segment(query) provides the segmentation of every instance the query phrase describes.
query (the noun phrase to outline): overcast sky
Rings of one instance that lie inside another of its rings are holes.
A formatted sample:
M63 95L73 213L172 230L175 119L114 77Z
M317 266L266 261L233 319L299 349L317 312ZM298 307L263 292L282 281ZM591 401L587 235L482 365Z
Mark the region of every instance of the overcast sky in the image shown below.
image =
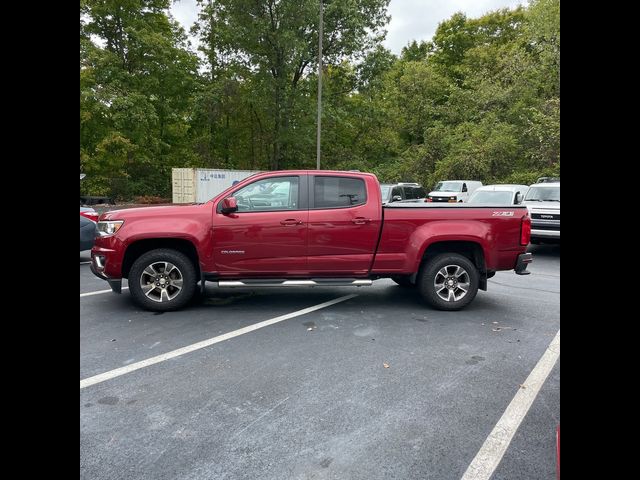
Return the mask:
M431 39L439 23L459 11L463 12L470 18L478 17L489 11L507 7L512 8L520 4L527 4L526 0L391 0L387 11L391 16L391 20L387 26L387 37L384 43L386 47L396 54L400 54L402 47L412 40L427 40ZM171 10L174 16L185 28L187 32L197 17L197 8L195 0L181 0L171 6Z

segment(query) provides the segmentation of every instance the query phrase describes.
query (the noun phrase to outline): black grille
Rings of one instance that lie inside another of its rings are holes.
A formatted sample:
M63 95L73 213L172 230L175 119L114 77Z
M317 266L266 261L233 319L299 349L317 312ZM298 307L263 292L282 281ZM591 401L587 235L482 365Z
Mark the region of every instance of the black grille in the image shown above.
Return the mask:
M560 220L560 214L550 214L532 213L531 217L532 219L551 220Z
M532 222L532 228L538 230L542 230L559 231L561 226L557 225L543 225L533 224Z
M434 202L448 202L450 197L431 197L433 203Z

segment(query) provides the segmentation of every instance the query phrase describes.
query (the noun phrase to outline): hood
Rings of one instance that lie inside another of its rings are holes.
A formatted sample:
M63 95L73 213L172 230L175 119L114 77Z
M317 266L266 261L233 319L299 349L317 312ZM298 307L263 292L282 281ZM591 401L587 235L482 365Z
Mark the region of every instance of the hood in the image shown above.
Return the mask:
M113 210L106 212L101 215L100 220L118 220L135 219L152 218L166 216L171 216L192 215L200 211L204 208L211 208L211 205L203 204L190 204L186 205L178 205L156 206L130 208L126 209Z

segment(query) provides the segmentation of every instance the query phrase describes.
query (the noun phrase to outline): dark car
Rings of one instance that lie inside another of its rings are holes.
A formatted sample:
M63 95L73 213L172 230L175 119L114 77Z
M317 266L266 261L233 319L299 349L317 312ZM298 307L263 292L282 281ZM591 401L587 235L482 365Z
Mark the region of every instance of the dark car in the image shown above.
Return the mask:
M96 223L98 218L98 214L94 209L85 207L80 207L80 251L91 249L93 247L96 229Z
M394 184L381 184L382 202L384 204L400 201L407 200L424 199L426 196L426 192L422 186L417 183L396 183Z
M90 207L82 207L83 200L81 196L80 203L80 251L89 250L93 247L99 213ZM87 175L81 172L80 176L80 180L83 180Z

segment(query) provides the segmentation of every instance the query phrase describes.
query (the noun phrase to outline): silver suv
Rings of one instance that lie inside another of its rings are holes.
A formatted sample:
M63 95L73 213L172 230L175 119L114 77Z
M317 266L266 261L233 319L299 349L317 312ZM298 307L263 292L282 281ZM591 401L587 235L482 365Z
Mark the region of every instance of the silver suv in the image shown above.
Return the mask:
M524 198L523 204L527 206L531 219L531 243L536 244L544 242L554 242L559 243L560 239L560 182L551 182L547 183L539 183L531 185Z

